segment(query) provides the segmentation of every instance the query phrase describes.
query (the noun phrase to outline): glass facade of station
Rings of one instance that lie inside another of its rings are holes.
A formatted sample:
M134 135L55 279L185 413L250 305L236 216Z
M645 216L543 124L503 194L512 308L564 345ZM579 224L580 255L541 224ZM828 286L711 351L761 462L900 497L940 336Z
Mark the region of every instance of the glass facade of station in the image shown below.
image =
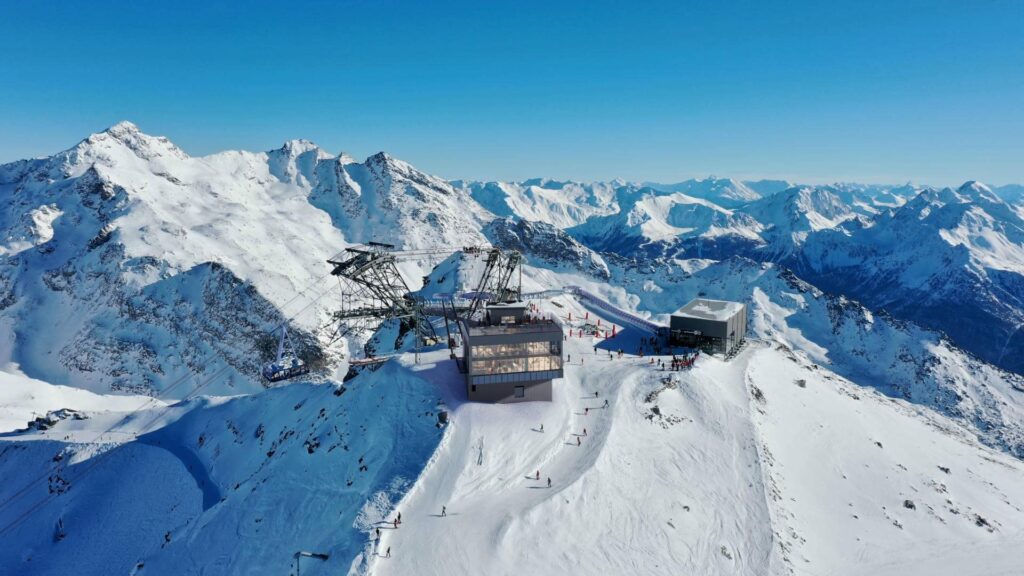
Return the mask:
M560 354L556 355L546 353L541 355L522 357L505 357L481 359L473 359L472 370L473 374L485 375L494 374L508 374L522 372L535 372L553 370L558 370L562 368L562 359Z
M477 322L461 321L459 325L463 338L463 355L461 368L466 374L469 400L489 402L550 401L552 396L552 380L563 377L562 349L564 337L561 326L552 320L531 317L526 313L527 305L520 303L507 303L502 305L488 305L486 320Z

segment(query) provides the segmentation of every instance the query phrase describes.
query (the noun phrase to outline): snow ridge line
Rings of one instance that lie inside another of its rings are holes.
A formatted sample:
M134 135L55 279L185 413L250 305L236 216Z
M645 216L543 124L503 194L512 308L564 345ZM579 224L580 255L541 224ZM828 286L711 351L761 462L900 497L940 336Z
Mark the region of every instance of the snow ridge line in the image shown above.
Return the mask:
M755 440L755 448L757 456L756 462L761 479L761 493L764 499L769 518L772 537L771 556L767 559L768 563L766 573L772 573L772 566L780 561L790 575L795 573L791 562L783 553L786 545L780 535L780 524L784 524L784 509L777 505L775 501L769 494L769 488L775 491L775 480L764 463L772 458L766 451L766 447L761 435L758 401L754 397L754 385L750 373L749 357L744 362L744 391L748 402L749 418L752 433ZM758 350L748 349L746 355L756 354Z

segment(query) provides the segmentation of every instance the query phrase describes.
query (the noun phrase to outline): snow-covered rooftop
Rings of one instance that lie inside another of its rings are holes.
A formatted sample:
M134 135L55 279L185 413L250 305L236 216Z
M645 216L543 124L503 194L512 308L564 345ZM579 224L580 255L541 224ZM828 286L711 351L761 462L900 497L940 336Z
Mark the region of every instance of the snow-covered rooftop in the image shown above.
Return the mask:
M737 302L697 298L692 300L672 315L677 316L684 316L706 320L725 321L739 312L743 309L743 304Z

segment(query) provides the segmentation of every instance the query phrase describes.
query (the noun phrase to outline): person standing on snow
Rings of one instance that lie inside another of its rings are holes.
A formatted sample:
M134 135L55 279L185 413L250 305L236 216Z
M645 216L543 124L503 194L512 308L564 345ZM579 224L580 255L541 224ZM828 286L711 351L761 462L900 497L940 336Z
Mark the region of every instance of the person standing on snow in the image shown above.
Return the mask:
M386 551L386 555L385 556L386 558L390 558L391 557L390 546L389 546Z
M536 471L535 480L539 481L539 470Z
M446 506L442 506L442 511L441 515L442 517L446 517Z
M547 487L550 488L551 486L551 480L549 476L547 479Z
M539 428L540 432L544 432L544 427L543 423L542 423Z
M587 436L587 431L585 427L583 430L583 435L586 436Z

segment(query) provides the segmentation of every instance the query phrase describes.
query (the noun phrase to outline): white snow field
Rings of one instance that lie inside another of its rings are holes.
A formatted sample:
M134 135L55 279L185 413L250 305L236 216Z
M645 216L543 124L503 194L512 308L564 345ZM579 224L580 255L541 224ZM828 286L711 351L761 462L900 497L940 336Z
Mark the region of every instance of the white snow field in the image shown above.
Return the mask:
M0 371L0 432L5 432L25 427L27 423L52 411L67 409L82 411L109 410L130 411L143 408L156 408L165 404L158 399L145 396L115 395L101 395L77 388L53 385L43 381L30 378L21 373L15 366L8 366L4 371Z

